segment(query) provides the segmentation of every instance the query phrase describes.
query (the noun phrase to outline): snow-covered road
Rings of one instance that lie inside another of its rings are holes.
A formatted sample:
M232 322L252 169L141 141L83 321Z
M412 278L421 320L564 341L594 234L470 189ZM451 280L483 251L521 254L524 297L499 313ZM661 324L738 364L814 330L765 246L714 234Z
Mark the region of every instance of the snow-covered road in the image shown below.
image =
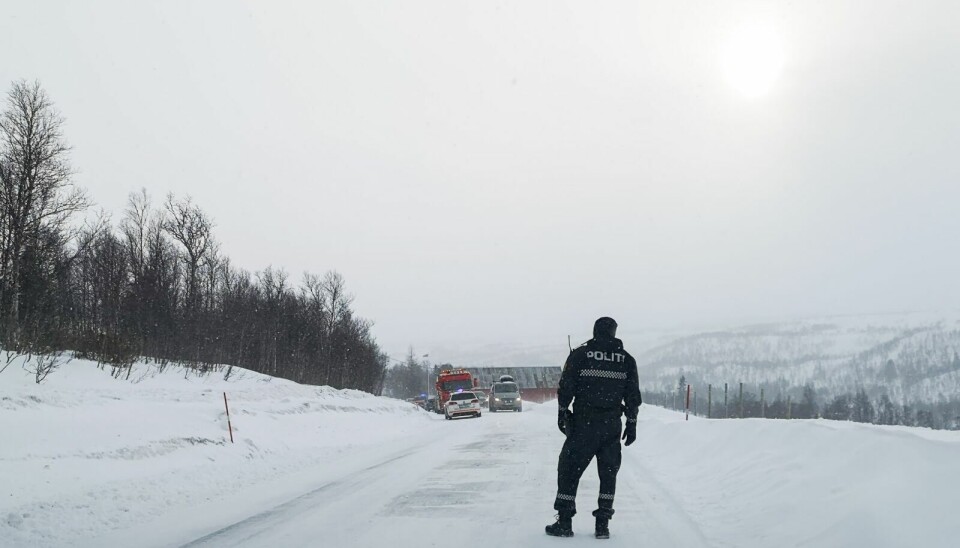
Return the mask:
M564 438L555 427L555 404L528 405L524 413L484 413L483 418L448 421L401 401L323 387L304 386L247 372L229 380L142 369L139 383L119 382L92 364L77 360L41 387L11 374L0 381L0 547L240 547L289 548L444 547L502 547L594 546L591 516L599 486L594 463L581 481L573 540L545 537L542 527L552 521L557 457ZM608 546L748 548L785 547L953 547L958 537L953 514L960 505L960 433L901 427L886 427L820 420L704 420L645 405L640 411L637 444L625 449ZM221 394L229 391L236 443L230 444Z
M679 414L646 406L641 414L638 444L624 449L611 539L604 546L737 547L776 544L787 546L906 546L919 539L927 546L952 546L948 512L960 499L952 466L960 452L956 434L829 422L737 421L683 421ZM574 540L545 537L542 527L552 521L557 456L564 438L555 427L555 406L548 404L521 413L485 413L482 418L447 421L432 414L415 436L373 446L311 469L302 470L278 492L259 485L210 507L241 501L245 510L210 519L217 511L191 510L192 520L179 516L160 532L154 527L149 545L196 547L368 547L438 547L451 545L451 539L468 539L459 546L508 546L543 547L593 545L591 514L599 487L594 461L580 484ZM920 453L927 459L923 466L897 466ZM125 541L145 538L133 528ZM375 429L361 435L378 436Z
M361 459L332 473L323 473L321 466L315 481L305 481L299 493L282 503L268 505L240 520L210 524L212 529L189 539L173 531L157 545L200 547L357 546L425 547L450 545L451 539L471 539L467 546L555 546L557 540L544 536L543 526L552 522L556 475L556 458L564 437L555 429L555 408L551 404L519 413L485 413L482 418L447 421L436 415L427 435L415 440L404 440L375 448L374 459ZM624 470L618 489L617 514L612 524L614 536L606 546L710 546L703 535L643 466L634 447L625 450ZM581 510L575 522L575 544L592 539L593 517L588 513L594 508L598 484L594 464L585 476L578 500ZM259 499L259 487L250 494Z

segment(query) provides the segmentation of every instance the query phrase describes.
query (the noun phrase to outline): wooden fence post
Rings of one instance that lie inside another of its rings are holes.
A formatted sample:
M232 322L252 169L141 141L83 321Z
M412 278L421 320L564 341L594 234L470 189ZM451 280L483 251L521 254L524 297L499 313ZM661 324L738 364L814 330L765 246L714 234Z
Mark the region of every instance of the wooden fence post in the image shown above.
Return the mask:
M708 384L708 403L707 418L712 418L712 384Z
M739 384L739 396L738 405L739 411L738 410L739 418L743 419L743 384L741 381Z
M230 417L228 405L226 392L223 393L227 420L228 420L228 427L230 438L231 443L234 443L232 432L232 425Z

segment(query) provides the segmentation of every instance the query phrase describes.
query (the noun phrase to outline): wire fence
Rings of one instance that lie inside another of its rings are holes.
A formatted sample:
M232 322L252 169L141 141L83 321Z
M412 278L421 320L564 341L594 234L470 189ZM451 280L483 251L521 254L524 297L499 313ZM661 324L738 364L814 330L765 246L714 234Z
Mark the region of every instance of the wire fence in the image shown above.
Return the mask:
M645 402L666 408L687 413L694 416L715 419L740 418L778 418L782 419L815 418L819 416L817 407L814 402L796 398L792 395L785 395L778 394L771 400L764 387L756 387L756 392L742 382L719 385L708 384L699 388L690 384L679 386L675 391L645 392Z

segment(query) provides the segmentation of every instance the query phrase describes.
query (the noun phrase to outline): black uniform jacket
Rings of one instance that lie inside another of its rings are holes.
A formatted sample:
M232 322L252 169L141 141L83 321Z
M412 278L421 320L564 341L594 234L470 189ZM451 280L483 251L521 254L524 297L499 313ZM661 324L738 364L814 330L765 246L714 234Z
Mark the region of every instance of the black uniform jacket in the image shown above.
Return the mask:
M583 412L588 413L621 410L621 405L625 405L625 413L628 419L636 419L641 401L636 360L624 349L621 339L598 339L594 338L570 353L563 370L558 391L559 404L562 409L567 408L573 400L575 414Z

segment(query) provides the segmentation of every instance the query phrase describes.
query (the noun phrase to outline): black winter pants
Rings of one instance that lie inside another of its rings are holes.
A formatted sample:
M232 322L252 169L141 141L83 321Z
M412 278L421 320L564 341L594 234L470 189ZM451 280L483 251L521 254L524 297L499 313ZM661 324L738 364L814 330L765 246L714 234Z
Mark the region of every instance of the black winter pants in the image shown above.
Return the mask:
M592 515L609 519L614 515L613 504L616 485L616 477L621 464L621 421L619 415L589 416L574 414L573 420L567 425L567 438L560 453L558 465L558 489L554 507L562 517L571 517L576 514L575 500L580 478L592 459L596 455L600 484L600 491L598 501L598 509Z

